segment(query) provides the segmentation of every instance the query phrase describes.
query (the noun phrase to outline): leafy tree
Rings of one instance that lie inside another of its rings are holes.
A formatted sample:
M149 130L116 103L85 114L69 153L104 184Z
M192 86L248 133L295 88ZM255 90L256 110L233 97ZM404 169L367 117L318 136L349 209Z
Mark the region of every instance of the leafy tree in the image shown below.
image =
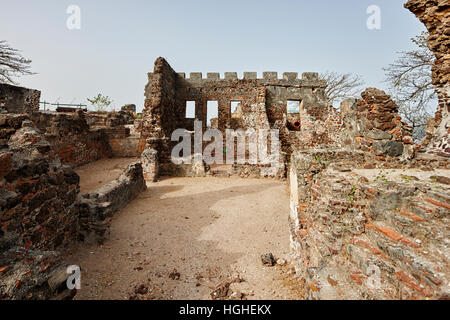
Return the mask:
M399 112L409 125L413 127L413 136L416 141L423 139L425 135L425 128L428 120L432 115L431 111L432 109L431 104L436 100L437 96L432 83L432 66L434 65L435 57L432 51L428 48L426 40L428 36L428 32L423 32L410 40L415 46L414 50L399 53L400 57L387 67L383 69L386 75L386 81L389 85L390 92L394 101L399 105Z
M112 100L108 97L110 96L103 96L100 92L97 96L91 99L87 99L95 109L99 112L106 112L112 103Z
M23 57L20 53L20 51L11 47L6 41L0 39L0 82L12 84L18 84L13 78L23 75L31 75L36 73L31 72L30 67L32 61Z
M341 73L327 71L319 76L321 80L327 80L327 86L325 90L328 99L328 105L333 105L342 101L348 98L357 98L362 90L361 86L365 83L359 75L349 73L347 74L339 74Z

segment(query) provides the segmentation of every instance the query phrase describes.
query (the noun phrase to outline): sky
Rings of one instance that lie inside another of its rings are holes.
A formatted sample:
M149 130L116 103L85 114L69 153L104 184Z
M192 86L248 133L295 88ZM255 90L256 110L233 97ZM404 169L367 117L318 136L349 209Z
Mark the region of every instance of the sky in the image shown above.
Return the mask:
M32 70L38 74L18 78L20 85L42 91L41 99L50 102L90 104L85 100L101 93L112 98L116 111L124 104L136 104L140 111L143 107L147 73L153 71L154 60L162 55L177 72L203 72L204 77L209 72L237 72L240 76L247 71L257 72L260 78L263 71L277 71L280 77L283 72L320 72L331 71L360 74L363 78L366 86L387 89L382 68L393 62L400 52L414 48L410 39L426 29L415 16L402 6L407 0L233 0L222 1L208 0L131 0L127 1L87 0L0 0L0 40L6 40L13 47L21 50L24 57L32 59ZM369 15L366 10L372 4L381 9L381 30L371 30L366 26ZM71 15L66 12L70 4L80 7L80 29L70 30L66 24Z

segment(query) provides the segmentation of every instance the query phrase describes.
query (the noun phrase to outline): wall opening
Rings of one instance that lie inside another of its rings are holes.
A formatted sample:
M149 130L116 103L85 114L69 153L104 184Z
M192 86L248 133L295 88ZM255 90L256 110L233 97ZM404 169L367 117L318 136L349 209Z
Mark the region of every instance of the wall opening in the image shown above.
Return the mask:
M237 100L233 100L232 102L231 100L231 115L235 114L237 110L238 112L240 111L236 109L238 109L239 105L241 105L242 102Z
M195 107L195 101L186 101L186 118L191 119L195 119L196 116L195 115L196 108Z
M297 100L287 100L287 108L286 106L287 119L288 123L287 124L288 129L292 131L300 131L301 127L300 117L300 113L301 101Z
M218 128L218 101L207 101L207 127L216 128Z
M300 101L296 100L288 100L287 103L287 113L290 114L296 113L300 113Z

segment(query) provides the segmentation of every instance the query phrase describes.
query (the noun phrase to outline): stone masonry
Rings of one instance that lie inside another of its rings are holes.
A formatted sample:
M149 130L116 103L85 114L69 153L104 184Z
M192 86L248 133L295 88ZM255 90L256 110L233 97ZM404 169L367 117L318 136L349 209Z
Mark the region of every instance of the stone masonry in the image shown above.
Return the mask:
M72 299L76 292L68 290L65 284L67 264L62 261L57 250L66 246L73 241L94 239L101 243L106 236L109 226L108 220L114 213L122 208L138 194L146 188L141 165L137 163L129 166L121 177L99 189L84 196L80 195L79 178L71 166L80 165L80 161L67 161L71 158L61 158L59 146L63 145L63 140L72 136L72 140L65 140L67 144L83 140L79 137L90 137L89 132L85 127L86 122L81 118L84 113L78 113L72 118L43 114L36 120L37 114L0 114L0 289L0 299ZM64 135L55 133L66 130ZM44 125L48 120L52 124L48 126ZM79 154L86 150L80 150Z
M330 141L314 148L300 147L292 153L289 176L291 200L291 213L290 217L293 264L299 277L305 285L309 299L450 299L449 285L450 281L448 240L449 236L450 190L448 141L449 125L449 39L450 6L447 1L433 0L420 1L410 0L405 5L425 24L430 33L428 44L435 54L437 59L433 71L433 82L439 97L438 110L425 140L419 145L412 143L411 129L397 114L398 106L382 91L370 87L361 94L361 99L345 101L341 106L341 113L329 113L330 125L326 131Z
M0 83L0 113L30 113L39 110L39 107L41 92L37 90L29 89L15 86L7 84Z
M365 154L361 151L313 149L306 151L298 151L292 156L290 176L291 194L291 240L294 266L298 275L304 281L309 299L449 299L448 285L450 276L448 268L448 232L450 205L448 170L428 171L393 169L363 169Z
M175 165L171 160L171 150L178 142L170 141L173 130L185 128L191 134L198 119L203 130L213 127L223 132L228 129L279 129L282 163L275 177L287 180L290 188L290 230L292 265L305 286L308 299L450 299L449 244L450 182L449 100L450 92L450 4L444 0L410 0L404 5L423 22L430 34L428 45L437 57L432 76L439 100L438 110L429 125L426 138L420 145L413 142L411 129L398 114L398 106L383 90L367 88L358 99L344 100L339 111L327 105L325 91L327 84L314 73L284 73L280 79L276 72L264 72L261 79L253 72L245 72L241 80L235 72L226 72L223 80L218 73L194 74L176 73L164 58L158 58L145 88L145 103L142 118L137 120L136 105L125 105L120 111L106 114L64 109L59 112L39 112L40 91L0 84L0 299L72 299L76 293L65 286L67 266L58 251L74 241L95 241L101 244L107 236L112 215L124 207L146 188L146 181L155 182L162 176L207 176L213 169L202 161L193 161L192 165ZM80 194L79 177L73 168L111 156L141 158L141 162L131 164L118 179L84 195ZM264 177L264 163L250 164L233 164L231 173L243 177ZM210 101L218 103L218 116L208 124L208 105ZM187 117L187 103L195 103L194 117ZM287 110L290 104L299 106L295 111ZM239 104L232 112L232 102Z
M142 123L140 127L141 137L141 152L146 148L152 148L158 152L159 167L161 174L170 175L176 175L179 170L169 161L172 148L176 143L171 142L172 132L176 129L183 128L189 131L194 130L194 119L202 122L204 130L207 126L207 101L218 101L218 111L217 128L223 132L227 129L234 129L231 111L231 101L239 101L242 109L243 129L279 129L281 138L281 151L288 156L296 139L300 141L302 137L300 132L289 133L288 125L287 100L299 101L300 109L296 114L289 114L290 120L295 119L301 121L302 114L323 113L316 109L327 110L326 100L324 91L326 83L318 79L318 73L304 73L300 80L297 73L284 73L280 80L276 72L263 72L263 79L258 79L255 72L246 72L243 79L238 79L236 72L225 72L225 79L220 79L219 73L208 73L207 77L203 78L201 73L191 73L189 78L183 73L176 73L163 58L158 58L155 63L154 72L148 74L149 81L145 90L146 97ZM186 118L186 101L195 101L195 118L190 119ZM280 174L283 178L285 174L283 167ZM288 157L282 160L283 164Z

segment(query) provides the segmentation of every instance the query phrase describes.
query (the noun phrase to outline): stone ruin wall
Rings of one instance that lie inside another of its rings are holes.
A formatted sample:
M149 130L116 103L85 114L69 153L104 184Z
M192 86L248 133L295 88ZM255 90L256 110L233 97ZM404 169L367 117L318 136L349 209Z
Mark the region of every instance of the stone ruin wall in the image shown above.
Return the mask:
M86 121L84 112L80 111L73 114L56 113L42 113L36 112L31 114L30 118L36 126L44 135L46 139L50 144L63 163L75 167L81 166L100 159L112 156L112 151L108 141L108 136L105 129L91 130Z
M450 128L450 37L450 4L444 0L409 0L405 5L426 27L430 35L427 40L428 46L435 55L436 59L433 69L433 83L436 89L439 101L438 109L434 119L429 125L427 129L427 137L423 144L427 147L420 152L426 154L450 157L450 142L448 136Z
M220 73L208 73L205 79L201 73L191 73L189 78L183 73L176 73L163 58L158 58L155 63L154 72L148 74L149 81L145 90L146 97L142 123L140 126L141 138L140 150L153 149L152 153L157 153L158 164L149 164L149 171L154 172L154 168L158 166L160 175L190 175L192 170L187 170L174 165L170 162L171 150L178 142L171 142L172 132L176 129L183 128L189 131L194 129L194 119L186 119L186 101L195 101L195 118L201 122L204 130L207 126L207 101L217 101L218 105L217 129L223 132L227 129L237 129L237 125L243 129L280 129L281 149L283 153L282 166L279 173L279 177L285 177L284 165L296 144L301 144L308 132L306 120L303 132L290 132L286 126L287 121L307 117L311 110L326 109L326 99L324 91L326 83L318 79L318 73L304 73L302 79L298 79L298 73L284 73L281 80L276 72L263 72L263 79L257 79L256 72L245 72L243 79L238 79L236 72L225 72L225 79L220 79ZM235 165L236 174L249 176L243 172L254 172L254 176L260 176L259 166L241 165ZM288 100L295 100L301 102L301 108L299 114L287 114L286 107ZM231 101L240 101L242 108L242 118L237 120L232 118L231 109ZM155 176L150 176L148 180L154 180ZM205 170L199 170L203 175Z
M331 141L313 148L299 149L292 154L289 176L291 200L291 214L290 218L293 264L307 291L307 299L446 299L450 296L447 288L450 278L448 270L448 214L450 210L450 163L443 153L428 158L418 157L421 146L412 143L412 130L398 115L398 107L386 93L373 87L362 92L360 99L351 99L342 103L341 111L328 127L327 134Z
M428 43L437 58L433 71L433 82L439 97L439 106L435 117L428 130L426 139L419 145L412 143L411 128L397 115L398 107L383 91L371 88L363 92L361 99L345 101L341 106L341 114L329 114L331 123L327 134L333 142L314 148L296 150L292 155L289 177L291 200L291 214L290 218L293 264L299 277L305 285L308 299L450 299L448 287L450 276L448 268L450 252L448 247L449 231L450 193L448 132L449 90L449 26L450 6L447 1L433 0L422 1L410 0L406 5L426 26L430 33Z
M279 128L285 168L291 192L290 226L293 264L307 289L307 298L315 299L449 299L448 213L450 209L448 129L449 63L448 51L449 6L446 1L433 0L419 1L410 0L406 5L430 30L429 44L437 59L433 72L433 80L439 96L439 109L422 146L412 143L411 129L397 114L398 106L382 91L369 87L360 98L343 102L340 113L326 105L325 85L315 73L305 73L300 80L297 73L285 73L280 80L276 73L267 72L258 80L255 73L244 73L244 79L238 79L236 73L225 73L225 80L216 73L208 74L205 80L199 72L187 76L175 72L163 58L157 59L153 73L149 74L143 119L134 123L141 136L130 139L130 121L125 114L101 115L37 113L40 92L1 85L0 110L0 136L0 299L29 299L72 298L74 293L64 289L65 265L56 250L75 240L92 240L101 242L107 234L109 217L145 188L144 175L140 164L132 164L119 179L86 195L79 195L79 179L72 168L111 155L141 155L146 179L152 181L162 174L188 176L206 175L207 167L175 167L170 163L171 135L176 128L193 129L193 120L185 118L185 100L196 100L196 116L206 129L206 104L208 100L219 101L217 127L222 131L240 124L244 128ZM230 100L242 100L242 118L233 120L230 109ZM286 114L287 100L301 100L300 113L296 115ZM237 167L235 172L244 176L259 176L258 169ZM296 130L289 130L287 123L299 119L301 126Z
M21 107L22 99L11 99L16 105L13 112L0 113L0 299L71 299L77 291L69 291L65 285L67 265L62 261L58 250L75 241L95 241L100 243L107 237L111 216L123 207L146 188L141 163L135 163L129 166L119 178L96 190L84 195L80 194L79 179L73 168L110 156L138 156L138 138L130 138L130 130L134 121L134 111L124 110L101 117L94 117L80 110L68 113L40 112ZM121 141L116 146L114 141Z
M141 163L131 164L118 179L100 188L85 195L80 194L79 177L70 165L65 163L58 155L57 150L46 138L46 134L39 129L31 120L32 116L20 114L2 115L0 130L7 130L10 136L2 141L0 153L0 299L29 299L72 298L76 291L66 291L65 282L67 277L66 270L67 265L61 260L58 250L75 241L95 241L101 243L107 236L112 214L121 209L146 188Z
M7 84L0 83L0 113L30 113L39 110L41 92L37 90L29 89L15 86Z
M364 169L367 162L367 152L340 149L313 149L294 153L291 163L290 176L291 198L291 241L293 264L299 277L305 285L308 299L449 299L448 285L449 281L448 216L450 205L448 170L427 171L399 169Z

